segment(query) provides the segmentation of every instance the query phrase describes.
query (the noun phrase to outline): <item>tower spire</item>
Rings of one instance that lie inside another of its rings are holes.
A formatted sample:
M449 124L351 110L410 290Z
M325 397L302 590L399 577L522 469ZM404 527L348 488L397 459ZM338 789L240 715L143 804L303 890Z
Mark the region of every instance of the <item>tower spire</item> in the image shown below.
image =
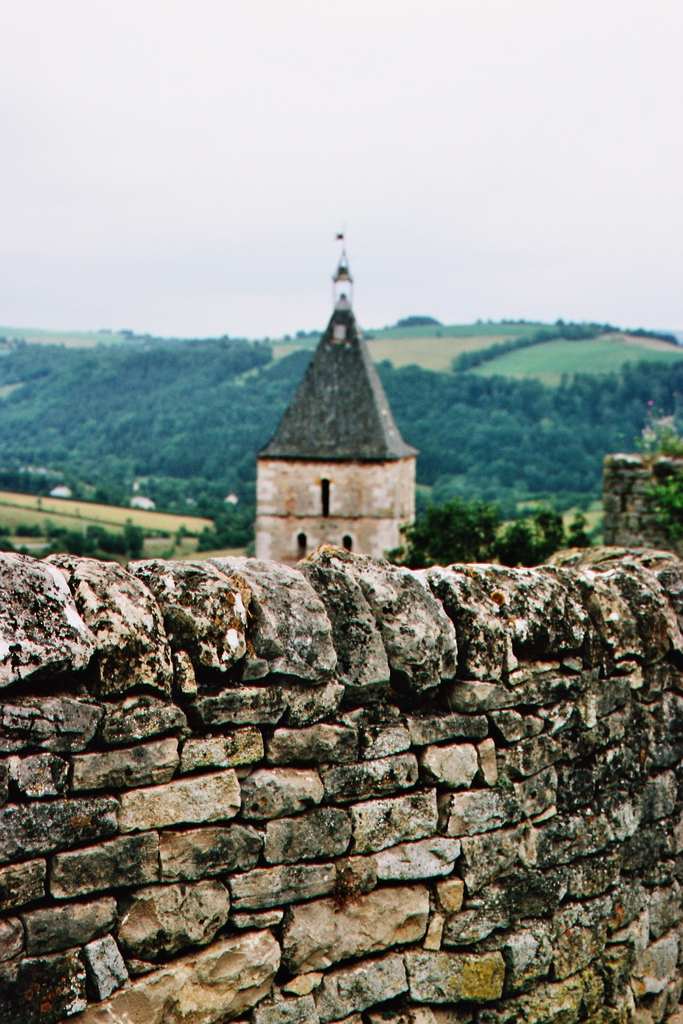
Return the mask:
M344 234L337 234L337 241L342 241L342 249L336 272L333 277L333 305L334 309L339 309L350 310L352 306L353 290L353 279L350 272L348 259L345 246Z

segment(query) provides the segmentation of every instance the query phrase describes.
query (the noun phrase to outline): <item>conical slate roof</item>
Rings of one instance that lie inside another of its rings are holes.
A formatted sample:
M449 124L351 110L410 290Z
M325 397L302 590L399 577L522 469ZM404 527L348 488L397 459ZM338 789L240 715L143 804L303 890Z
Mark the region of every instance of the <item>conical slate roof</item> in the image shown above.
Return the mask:
M303 377L273 438L259 453L260 457L330 460L393 460L417 454L417 450L404 442L396 426L383 388L351 309L338 307L334 312Z

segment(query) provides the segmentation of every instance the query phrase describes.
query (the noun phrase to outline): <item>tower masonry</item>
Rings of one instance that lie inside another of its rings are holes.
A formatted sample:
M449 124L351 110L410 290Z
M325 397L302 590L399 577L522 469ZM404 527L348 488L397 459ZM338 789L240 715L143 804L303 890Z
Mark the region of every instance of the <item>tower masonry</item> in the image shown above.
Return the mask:
M351 307L352 278L344 255L335 276L335 309L301 382L272 440L259 453L257 467L256 557L292 564L325 543L378 557L401 543L400 527L414 522L415 464L417 450L404 442L394 421L384 390Z

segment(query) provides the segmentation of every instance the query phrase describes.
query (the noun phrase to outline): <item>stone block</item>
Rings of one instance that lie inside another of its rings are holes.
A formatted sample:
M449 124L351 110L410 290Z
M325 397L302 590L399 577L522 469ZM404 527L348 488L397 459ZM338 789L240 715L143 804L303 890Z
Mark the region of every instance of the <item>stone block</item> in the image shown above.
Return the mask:
M86 1008L86 971L78 950L72 949L65 952L41 957L30 957L5 965L6 971L0 971L0 1020L5 1024L58 1024Z
M469 787L478 770L478 760L476 748L471 744L456 744L445 746L429 746L423 749L420 755L420 765L424 774L429 780L453 788Z
M190 657L184 650L179 650L172 653L172 659L175 683L179 691L184 695L193 696L198 693L198 687L195 670Z
M376 726L368 725L361 729L360 742L363 760L371 760L397 754L409 749L411 745L411 735L407 728L401 725L382 725Z
M100 732L102 739L109 746L123 746L142 742L152 737L187 729L187 720L182 710L176 706L147 695L128 697L116 703L107 704Z
M559 817L533 831L530 838L529 855L539 868L547 868L562 864L568 864L579 858L600 852L605 849L614 838L614 830L604 817L572 815Z
M424 746L456 738L481 739L487 735L488 729L488 723L486 717L482 715L475 715L451 713L442 715L428 714L408 716L407 725L413 746Z
M498 779L498 773L495 742L491 739L487 738L477 745L478 768L481 777L488 786L496 786Z
M155 831L137 835L122 837L94 846L56 854L52 859L50 877L50 894L57 899L69 899L105 889L136 885L144 885L157 880L159 875L159 837Z
M114 939L110 934L89 943L84 947L83 952L88 977L97 999L102 1000L107 998L127 981L129 976L122 956Z
M225 671L246 654L246 622L247 612L240 588L218 571L211 563L148 560L129 563L128 570L140 579L153 594L159 606L172 649L187 651L194 665L221 671Z
M347 554L344 559L360 586L378 625L391 670L403 686L416 693L435 687L444 679L451 679L456 672L457 645L454 627L438 601L412 572L368 556Z
M326 973L315 997L316 1004L321 1024L329 1024L334 1021L340 1021L354 1013L365 1010L375 1005L395 998L408 990L408 985L403 957L394 953L381 958L361 961L350 966L337 969Z
M46 861L40 858L21 863L8 865L0 869L0 912L24 905L45 895L46 869Z
M553 967L553 976L556 980L561 981L576 973L598 958L604 949L605 941L605 928L591 927L576 924L565 929L553 937L554 944L552 961Z
M162 955L175 953L190 946L209 944L217 931L227 923L230 909L230 901L227 889L217 880L205 880L200 882L150 886L137 890L126 899L127 908L122 914L118 929L118 942L125 956L151 961L155 961Z
M455 860L460 856L460 841L441 837L434 837L416 842L402 844L382 850L374 855L378 880L386 881L404 881L443 876L451 873Z
M347 803L354 800L394 793L413 787L418 780L419 772L416 756L411 753L405 753L385 758L332 768L321 772L326 798L331 801Z
M511 991L522 991L533 983L548 976L552 965L553 947L550 936L549 922L537 921L532 924L526 923L526 927L518 931L507 932L501 950L506 966L506 987Z
M248 726L223 735L187 739L182 746L180 772L185 773L206 768L225 768L254 763L262 759L264 755L263 740L259 729Z
M511 708L523 702L524 698L522 693L514 689L509 689L505 686L486 682L464 682L458 681L446 687L446 696L450 706L461 712L476 716L483 712L487 712Z
M64 795L68 787L68 777L69 765L67 761L49 752L35 754L24 758L10 757L11 776L18 790L30 799Z
M170 781L180 762L178 754L178 741L174 737L136 746L109 751L76 755L72 760L73 767L71 789L77 791L111 788L118 789L162 784Z
M285 920L282 944L284 962L292 972L305 972L325 969L341 960L383 951L395 945L418 941L424 937L429 915L429 892L424 886L379 889L352 900L341 907L335 899L324 899L290 909Z
M222 772L173 781L162 785L131 790L123 793L120 802L119 827L122 832L160 828L181 823L198 823L232 819L240 809L240 786L233 769L227 769Z
M151 592L131 574L114 562L107 562L65 554L50 555L48 561L57 567L67 581L78 612L95 638L99 671L96 689L100 696L122 695L136 685L143 685L170 695L172 679L171 655L160 610Z
M513 785L514 794L525 817L533 817L542 813L555 804L557 794L558 780L557 772L553 766L533 775Z
M280 721L287 707L282 689L278 687L242 687L238 689L226 689L213 696L200 697L188 706L188 714L193 724L201 728L205 727L274 724Z
M656 821L673 813L677 796L677 783L676 776L672 770L660 774L651 779L645 787L642 798L642 808L641 819L643 823Z
M255 656L268 662L269 671L314 684L328 680L336 668L337 657L332 641L332 627L324 606L308 581L299 570L275 563L251 558L230 557L209 560L224 574L247 581L252 597L250 608L250 635Z
M469 946L481 941L491 934L494 930L509 927L509 919L506 915L490 907L485 900L468 900L467 908L449 917L445 923L442 942L444 946Z
M318 988L323 979L323 974L320 972L308 972L310 973L298 975L282 986L282 991L301 996L308 995Z
M0 810L0 864L50 852L84 842L108 838L117 832L118 801L109 797L35 802L29 805L8 804Z
M639 957L632 971L631 983L635 996L641 997L647 994L656 994L664 990L675 974L679 951L679 937L673 930L657 941L651 944Z
M310 769L278 768L258 768L241 783L242 815L248 819L263 820L275 818L303 811L321 802L324 794L323 785L317 771Z
M293 729L276 728L272 737L268 742L266 754L269 763L283 765L300 762L343 764L355 761L358 754L358 730L345 726L320 723L305 728Z
M251 913L247 912L231 914L230 921L234 926L241 929L266 928L274 927L280 924L284 916L284 910L280 909Z
M130 1024L219 1024L234 1019L259 1001L269 992L280 962L280 951L278 943L269 931L253 931L245 934L223 938L206 948L175 960L169 965L139 978L114 994L104 1003L91 1005L79 1020L79 1024L107 1024L116 1019Z
M446 913L456 913L461 910L463 901L464 891L464 882L458 878L449 878L436 884L436 898L439 908Z
M16 958L23 952L24 946L24 929L21 920L18 918L9 917L0 919L0 962L4 962Z
M371 1024L470 1024L475 1018L470 1010L452 1007L446 1008L411 1005L403 1011L384 1008L368 1015Z
M614 855L598 855L570 865L564 871L567 887L567 895L579 899L591 898L604 892L614 884L620 876L621 860L618 853Z
M479 834L518 823L522 816L521 809L516 799L494 790L472 790L467 792L454 794L443 794L439 799L439 805L441 828L447 835L457 837Z
M24 912L20 915L25 928L27 952L29 956L55 952L82 945L109 932L115 923L117 910L116 901L109 896L87 903L76 903L69 905L67 910L61 906L54 906Z
M462 861L461 872L469 893L477 892L507 870L525 854L526 838L523 827L515 829L500 829L487 834L461 838Z
M411 998L419 1003L455 1003L463 1001L482 1003L501 998L506 966L500 952L487 953L480 955L455 954L417 950L406 951L405 960Z
M0 703L0 753L13 753L26 749L48 750L54 752L74 752L83 750L93 737L103 713L99 706L83 701L65 697L45 697L18 698Z
M160 836L161 877L163 881L194 880L240 870L244 871L253 868L258 861L263 844L263 837L252 828L234 824L226 828L210 827L180 831L163 831Z
M332 641L337 654L337 675L344 685L366 691L389 681L390 670L382 639L373 614L360 586L344 557L335 550L323 548L313 553L309 560L301 563L301 570L325 606L332 628Z
M253 1016L254 1024L320 1024L314 999L310 994L299 998L282 999L277 1002L262 1002L255 1008Z
M501 752L506 771L513 777L527 777L536 774L543 769L548 767L561 759L563 752L561 743L547 735L540 735L535 737L523 740Z
M297 818L282 818L269 821L266 830L264 853L266 861L271 864L284 863L292 863L302 860L320 857L340 856L346 852L352 836L352 827L349 815L343 810L336 808L323 808Z
M351 806L355 852L360 854L377 852L400 843L430 837L436 833L438 820L435 789L388 799L369 801Z
M95 650L95 639L77 611L64 576L52 565L18 553L0 552L0 584L4 598L0 615L0 689L39 673L57 675L85 669Z
M498 601L505 595L494 589L496 600L492 600L490 588L486 586L486 578L456 566L447 568L435 567L427 571L427 578L431 589L442 602L446 612L454 623L457 637L460 675L466 679L499 680L504 672L516 664L509 633L505 627L505 621L501 619Z
M288 725L296 727L307 726L335 713L338 709L344 695L344 686L334 681L312 687L305 684L288 683L282 686L282 692L287 708L284 718Z
M523 715L512 709L491 712L491 718L495 726L500 732L506 742L513 743L525 738L534 736L543 731L544 723L542 719L533 715Z
M325 864L305 865L301 864L283 865L265 869L255 869L244 874L230 876L229 883L234 909L266 909L326 895L334 890L336 882L336 873L334 864Z
M649 895L648 903L650 932L653 939L659 939L662 935L679 922L683 914L681 886L675 881L672 886L653 889Z

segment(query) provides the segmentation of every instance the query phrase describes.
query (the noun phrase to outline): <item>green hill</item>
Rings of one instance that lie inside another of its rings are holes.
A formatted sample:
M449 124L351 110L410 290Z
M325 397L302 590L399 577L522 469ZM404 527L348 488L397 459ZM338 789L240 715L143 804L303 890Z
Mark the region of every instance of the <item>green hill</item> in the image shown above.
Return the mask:
M652 338L641 338L618 333L614 333L591 339L572 341L564 339L556 340L506 353L473 368L472 372L486 376L500 375L516 378L536 378L549 385L559 384L563 375L580 373L601 374L619 371L626 363L644 359L648 361L670 365L683 359L683 347L677 348L670 343Z

